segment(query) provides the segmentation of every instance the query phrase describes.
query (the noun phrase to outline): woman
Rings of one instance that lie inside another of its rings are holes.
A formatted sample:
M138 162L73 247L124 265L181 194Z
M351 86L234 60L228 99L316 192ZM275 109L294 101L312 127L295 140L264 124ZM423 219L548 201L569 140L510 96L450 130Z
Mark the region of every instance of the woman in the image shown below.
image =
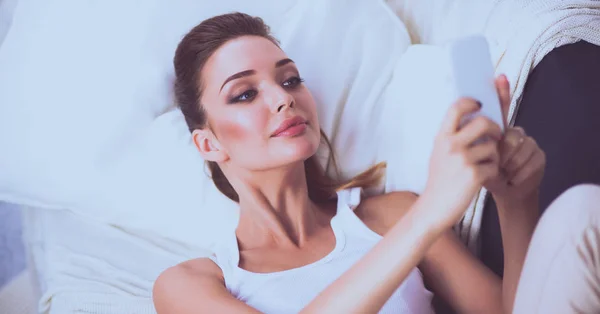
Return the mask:
M238 13L209 18L189 32L178 46L174 60L176 75L176 96L199 152L209 165L214 183L222 193L240 204L240 220L236 231L217 248L213 257L191 260L166 270L155 282L154 301L158 313L306 313L310 312L329 313L431 313L431 293L425 289L420 270L431 290L445 300L458 312L477 313L510 312L529 243L538 219L537 191L544 171L545 157L535 141L518 128L507 128L503 135L499 126L481 116L461 125L466 115L476 112L482 106L472 99L461 99L450 109L438 134L430 163L430 173L425 191L420 197L405 191L360 199L360 190L378 183L384 165L377 165L347 182L328 176L321 167L315 154L322 140L331 148L320 128L314 100L305 86L293 61L286 56L261 19ZM505 279L498 278L467 251L451 230L482 185L490 191L499 207L505 255ZM495 82L505 110L509 102L509 85L502 75Z

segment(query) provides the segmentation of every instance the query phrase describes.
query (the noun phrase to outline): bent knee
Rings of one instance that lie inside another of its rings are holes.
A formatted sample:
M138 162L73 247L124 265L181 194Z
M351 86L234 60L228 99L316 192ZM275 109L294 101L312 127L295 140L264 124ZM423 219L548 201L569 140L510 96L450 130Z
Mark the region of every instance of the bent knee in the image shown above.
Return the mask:
M571 187L564 192L553 202L552 202L543 215L542 220L547 221L551 221L555 226L567 224L570 222L584 225L597 224L600 220L600 186L591 184L582 184Z
M600 185L590 184L582 184L571 187L558 197L560 198L566 198L570 201L581 202L582 200L586 201L588 200L598 204L597 202L600 200ZM592 202L586 202L587 204Z

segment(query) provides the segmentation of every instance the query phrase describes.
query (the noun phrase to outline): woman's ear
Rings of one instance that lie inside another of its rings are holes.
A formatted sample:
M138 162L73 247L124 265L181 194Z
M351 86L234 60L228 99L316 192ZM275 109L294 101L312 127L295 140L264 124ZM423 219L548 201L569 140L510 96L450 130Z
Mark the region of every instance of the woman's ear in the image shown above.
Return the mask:
M195 145L201 155L205 160L220 163L228 160L229 158L228 154L223 150L219 142L214 135L209 129L197 129L192 132L192 138Z

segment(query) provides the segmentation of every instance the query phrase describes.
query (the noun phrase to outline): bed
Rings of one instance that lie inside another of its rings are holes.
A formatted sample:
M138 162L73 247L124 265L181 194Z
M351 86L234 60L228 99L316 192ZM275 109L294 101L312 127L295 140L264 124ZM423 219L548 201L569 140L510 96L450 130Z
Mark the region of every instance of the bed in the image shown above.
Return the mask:
M0 157L0 200L21 205L0 204L0 227L0 247L3 257L0 261L0 312L10 314L33 313L154 313L151 301L151 283L163 269L186 259L207 255L215 238L235 226L235 206L220 198L211 185L194 183L202 169L191 165L198 162L189 147L181 117L172 108L168 92L157 87L169 82L166 72L177 36L169 35L152 21L173 21L177 33L201 19L202 2L192 11L187 1L151 2L142 6L124 1L107 29L95 25L117 8L109 3L91 7L82 3L73 6L71 15L51 5L66 5L58 1L20 0L15 24L21 32L30 19L49 23L60 17L71 23L81 23L83 29L94 34L110 33L117 39L104 37L96 41L121 45L122 58L160 60L159 66L134 68L121 64L97 67L98 73L117 82L94 81L112 92L98 97L111 110L91 109L98 119L115 124L108 137L98 137L102 149L82 143L77 151L69 148L80 141L70 130L85 127L83 122L70 120L52 111L88 114L69 98L47 87L45 98L56 100L50 108L35 106L34 97L20 104L63 123L50 134L64 138L56 144L65 152L52 152L42 166L52 169L41 175L25 168L35 164L28 157L14 153ZM585 134L597 132L599 78L589 74L600 71L600 27L597 1L577 2L578 17L567 1L549 8L546 1L399 1L351 2L364 17L378 17L366 30L353 25L353 8L340 9L334 1L285 1L271 10L285 13L289 21L301 21L302 13L324 12L313 30L281 26L274 12L263 13L282 38L284 47L316 79L328 75L363 90L351 93L343 85L331 87L335 94L313 86L318 102L342 104L323 111L326 132L337 132L333 143L346 156L354 156L351 143L371 142L368 137L352 142L343 130L355 124L356 117L377 116L364 124L392 125L380 116L399 117L405 129L381 128L382 142L396 144L404 153L402 161L395 151L381 151L371 156L340 160L352 173L379 159L397 159L385 188L419 191L423 185L428 147L417 147L406 134L409 127L420 127L421 142L431 137L448 101L444 80L437 77L445 64L431 61L443 53L440 47L450 40L474 31L484 33L490 42L497 72L507 73L513 84L512 123L524 126L548 154L548 171L542 187L543 205L570 186L580 183L600 183L600 147L576 140ZM483 190L456 229L470 249L497 273L502 273L502 255L497 217ZM68 45L71 37L60 37L59 31L73 36L79 33L55 22L28 34L28 47L47 47L47 60L56 60L55 64L34 63L50 71L81 75L81 70L63 66L69 62L79 62L52 45ZM339 41L340 28L351 28L357 35L344 41L344 51L361 51L362 57L348 52L344 60L358 66L348 70L337 55L307 56L299 46L320 47L324 36ZM0 119L10 112L15 120L32 129L45 125L43 120L26 121L26 111L6 108L8 87L0 97ZM223 210L217 217L193 206L184 195L202 191L202 204L218 204ZM166 183L182 177L189 186L178 192L163 183L140 177L150 169ZM23 135L25 127L1 119L2 133ZM17 57L19 44L12 28L11 55L0 49L0 61ZM219 10L256 10L233 1L220 4ZM0 146L17 153L26 148L0 136ZM135 78L136 70L144 71L143 85L134 85L125 78ZM8 3L16 4L17 0L0 0L0 16L8 16ZM441 92L419 98L426 82ZM82 39L76 50L87 44L110 54L112 50ZM15 63L0 64L31 73L32 69ZM429 102L431 107L415 108L404 103ZM504 29L510 12L515 12L512 28ZM15 84L8 75L0 76L0 83ZM148 91L148 95L125 91L126 87ZM125 67L118 79L108 70ZM146 56L139 58L140 47L153 50ZM158 34L162 41L148 41L148 34ZM559 132L555 125L564 124L571 132ZM91 194L84 186L96 188L104 193ZM136 46L127 37L147 40ZM121 192L132 186L139 186L126 196ZM536 25L521 33L516 31L526 25ZM329 66L332 73L322 74L322 67ZM151 218L138 220L151 209ZM86 177L99 178L93 186ZM140 111L140 102L152 103ZM163 151L175 152L175 160ZM150 161L140 162L140 156L147 156ZM140 22L129 28L134 17ZM8 23L0 33L8 33ZM448 311L441 304L438 312Z

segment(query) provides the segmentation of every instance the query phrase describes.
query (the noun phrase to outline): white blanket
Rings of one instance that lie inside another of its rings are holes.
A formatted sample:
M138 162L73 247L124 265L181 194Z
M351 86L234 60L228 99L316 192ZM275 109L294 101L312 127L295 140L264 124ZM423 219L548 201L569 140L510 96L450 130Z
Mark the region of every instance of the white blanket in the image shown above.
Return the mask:
M386 0L405 23L409 29L413 43L441 45L462 36L474 33L482 33L488 38L493 59L496 63L496 73L503 73L507 75L512 87L512 96L510 116L513 123L528 76L533 69L549 52L558 47L583 40L600 46L600 1L594 0L478 0ZM477 252L477 241L480 229L486 192L484 189L465 216L459 228L461 237L473 252Z

